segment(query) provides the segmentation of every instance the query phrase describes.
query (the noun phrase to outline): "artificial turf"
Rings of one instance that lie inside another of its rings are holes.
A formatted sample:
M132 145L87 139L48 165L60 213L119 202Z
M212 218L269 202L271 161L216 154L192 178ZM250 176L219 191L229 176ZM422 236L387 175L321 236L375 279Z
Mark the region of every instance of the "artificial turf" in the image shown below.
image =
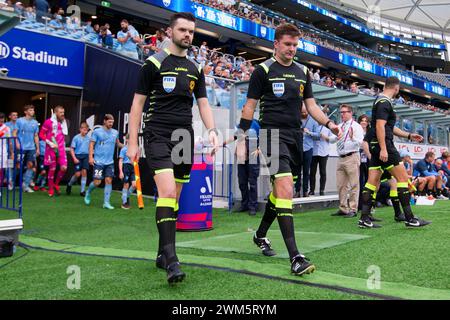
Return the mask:
M449 249L450 202L441 201L432 207L412 207L421 217L432 220L434 224L419 230L408 230L401 224L394 222L391 208L377 209L377 216L384 219L383 228L374 230L362 230L356 227L357 220L329 216L333 209L295 214L298 245L318 268L316 273L302 278L290 276L288 259L262 257L251 241L252 231L257 228L262 214L252 217L245 214L229 214L224 210L214 210L214 229L206 232L177 233L178 253L183 262L216 266L251 271L283 278L335 285L402 298L435 299L450 299L450 260ZM188 265L183 268L187 274L187 281L174 287L167 286L164 272L156 269L153 261L120 259L108 257L79 255L57 252L20 248L14 257L0 260L0 299L263 299L367 299L363 296L292 283ZM158 237L155 223L153 202L146 198L146 208L142 211L135 208L128 211L120 209L120 193L114 193L112 204L118 209L110 211L101 209L102 190L95 190L91 205L87 208L74 187L73 195L49 199L44 193L24 194L24 217L25 227L21 241L35 247L46 246L44 239L52 239L47 247L82 253L89 253L127 257L137 255L145 259L154 259ZM69 265L80 265L82 275L81 290L69 290L66 286L67 277L66 270ZM364 286L369 276L366 270L374 264L381 270L381 290L370 290ZM276 235L278 227L276 221L272 232L275 248L282 254L284 250L281 239ZM0 219L13 216L1 210ZM227 246L236 249L226 251ZM14 260L26 253L22 259Z

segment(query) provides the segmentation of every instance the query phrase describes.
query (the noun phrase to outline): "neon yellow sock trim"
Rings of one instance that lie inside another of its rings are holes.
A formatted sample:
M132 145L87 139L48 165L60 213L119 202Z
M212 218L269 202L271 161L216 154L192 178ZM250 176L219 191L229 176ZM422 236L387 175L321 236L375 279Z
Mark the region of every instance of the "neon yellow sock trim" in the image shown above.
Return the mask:
M398 182L397 185L398 188L408 188L408 182Z
M277 199L274 195L272 191L269 196L269 200L272 204L276 205L276 203Z
M277 199L276 202L276 208L288 209L292 209L292 200L286 199Z
M167 207L172 208L174 209L176 205L176 199L172 198L158 198L156 207Z

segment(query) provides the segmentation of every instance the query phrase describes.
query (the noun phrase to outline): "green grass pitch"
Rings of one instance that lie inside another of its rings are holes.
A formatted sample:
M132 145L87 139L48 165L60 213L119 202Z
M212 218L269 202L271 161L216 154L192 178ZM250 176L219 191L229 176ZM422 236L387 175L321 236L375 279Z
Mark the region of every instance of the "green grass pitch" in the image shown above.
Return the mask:
M269 258L262 256L252 241L252 234L259 224L261 213L254 217L239 213L229 214L224 210L214 210L214 229L206 232L177 232L178 254L187 275L185 282L174 286L167 285L165 273L154 266L158 237L154 216L155 212L153 201L145 199L146 208L142 211L137 209L134 196L132 200L133 209L128 211L120 209L120 193L114 193L112 203L117 209L110 211L101 209L103 190L95 190L90 207L84 205L83 200L78 194L79 189L74 188L72 196L64 195L51 199L44 193L24 194L24 218L25 228L20 239L29 249L19 248L14 257L0 259L0 299L276 299L368 299L391 298L414 299L450 299L450 202L440 201L433 207L412 207L416 214L423 218L432 220L434 224L422 229L407 230L403 224L394 223L392 208L377 209L377 216L383 219L383 228L374 230L362 230L356 227L357 219L346 219L330 216L332 209L294 214L297 241L300 249L318 268L314 274L301 277L292 276L283 241L276 221L269 234L278 256ZM80 290L68 290L68 267L74 265L80 268ZM374 268L380 271L380 288L374 288L367 284ZM0 219L14 218L12 214L0 210Z

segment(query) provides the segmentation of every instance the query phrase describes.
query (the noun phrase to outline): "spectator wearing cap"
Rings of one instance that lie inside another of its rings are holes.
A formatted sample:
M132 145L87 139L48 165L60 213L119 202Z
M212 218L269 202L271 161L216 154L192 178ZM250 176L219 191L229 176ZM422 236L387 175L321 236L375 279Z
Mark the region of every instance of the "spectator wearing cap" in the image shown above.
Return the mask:
M413 166L414 166L411 154L406 150L404 149L400 151L400 157L402 158L402 162L405 168L410 179L414 178L413 177Z
M120 51L121 54L134 59L138 60L139 58L137 50L137 46L141 41L139 34L136 29L130 27L129 23L125 18L121 22L121 29L117 35L117 40L121 43L122 47Z

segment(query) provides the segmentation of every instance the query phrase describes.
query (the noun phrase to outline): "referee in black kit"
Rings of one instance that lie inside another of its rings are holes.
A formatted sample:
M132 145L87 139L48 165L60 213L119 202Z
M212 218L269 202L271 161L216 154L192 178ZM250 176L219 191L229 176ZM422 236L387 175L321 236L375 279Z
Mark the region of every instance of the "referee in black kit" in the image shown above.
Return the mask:
M394 177L397 182L397 186L398 198L406 219L405 226L416 228L428 225L431 222L414 217L410 204L410 196L408 175L393 141L394 135L400 137L419 142L423 141L423 137L418 134L405 132L395 126L397 118L391 99L395 98L398 94L400 89L400 80L396 77L390 77L386 79L384 90L376 99L373 104L371 126L368 136L371 158L369 162L369 173L368 180L362 193L362 211L361 218L358 223L360 228L377 228L382 226L373 223L370 217L371 204L373 200L373 196L376 192L382 175L384 171L388 171Z
M128 158L135 160L139 159L138 134L144 105L148 95L150 101L144 115L144 130L145 150L147 157L147 162L152 172L158 191L158 199L156 207L156 219L159 235L159 247L156 262L157 268L167 269L167 279L169 283L180 282L185 278L185 274L181 270L175 250L175 240L178 203L183 183L189 182L193 158L194 140L192 122L193 94L197 100L200 114L205 126L209 131L209 139L214 151L218 147L217 131L214 123L213 114L207 99L204 73L198 64L187 58L187 51L193 40L195 25L195 18L192 14L183 12L172 15L167 31L172 41L169 47L148 58L142 68L137 89L130 112ZM181 136L173 142L172 136L177 129L184 129L174 134ZM180 145L182 148L181 152L177 151Z
M274 48L275 52L273 57L257 66L250 80L246 104L244 105L239 128L245 132L250 128L257 103L260 99L260 127L267 132L267 143L264 143L263 132L260 136L261 150L263 155L269 163L271 176L273 183L273 191L269 197L261 223L253 239L254 243L261 249L263 254L267 256L276 255L266 235L273 221L277 218L291 261L291 270L293 274L301 275L313 272L316 268L299 251L296 244L292 211L293 184L297 174L296 169L302 161L303 141L301 126L301 110L303 101L310 114L318 123L327 127L336 135L341 135L339 127L329 120L317 105L313 96L311 81L307 67L294 61L299 40L300 32L298 28L291 24L284 24L277 27L275 34ZM279 145L278 152L271 150L271 140ZM241 130L238 136L241 140L245 135ZM275 160L279 165L276 169Z

